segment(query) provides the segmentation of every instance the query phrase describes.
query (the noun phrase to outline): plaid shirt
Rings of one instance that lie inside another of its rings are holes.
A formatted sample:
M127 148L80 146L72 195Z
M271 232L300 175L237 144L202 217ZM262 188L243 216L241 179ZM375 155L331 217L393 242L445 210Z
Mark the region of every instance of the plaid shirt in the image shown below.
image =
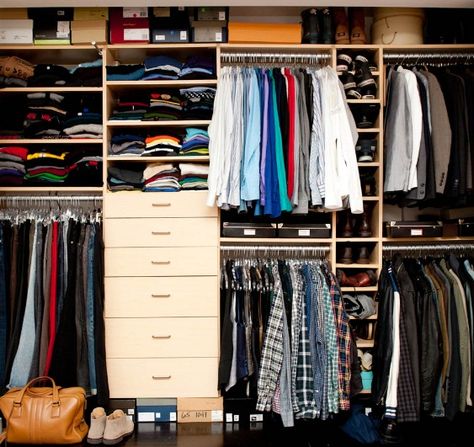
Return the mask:
M293 286L292 307L291 336L291 394L294 413L300 412L297 400L296 391L297 368L298 362L299 347L304 315L303 313L304 287L304 283L300 273L294 264L290 264L290 275Z
M311 303L312 287L312 280L310 266L305 264L302 269L303 278L305 282L305 296L302 305L301 332L299 341L297 366L296 387L295 392L299 411L296 415L297 419L305 418L308 419L313 419L317 417L316 405L313 392L314 388L314 384L311 352L309 335L310 307L307 303Z
M257 387L257 402L256 409L259 411L271 411L272 401L280 373L283 360L283 314L284 310L283 299L283 293L277 264L272 265L272 273L274 284L272 305L269 316L262 351L259 375Z
M323 399L323 408L321 414L321 420L327 420L329 413L338 413L338 376L339 378L338 363L337 328L332 304L330 290L321 271L320 271L322 290L321 298L323 303L324 314L325 339L327 359L325 375L325 392L323 398L327 396L327 400Z
M338 361L338 384L339 406L340 410L349 410L350 406L350 392L351 370L351 338L348 317L344 308L339 287L336 282L334 275L330 274L330 291L336 324L336 328L338 351L339 358Z

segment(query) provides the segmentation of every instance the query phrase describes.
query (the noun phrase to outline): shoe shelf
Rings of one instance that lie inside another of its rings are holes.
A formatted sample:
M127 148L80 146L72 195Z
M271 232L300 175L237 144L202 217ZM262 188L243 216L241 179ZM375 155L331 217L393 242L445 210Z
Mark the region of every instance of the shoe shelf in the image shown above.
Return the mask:
M373 348L374 346L374 340L369 340L357 338L356 341L356 346L359 348Z
M366 263L362 264L354 263L349 264L341 263L336 263L336 268L347 269L378 269L380 264L376 263Z
M349 316L349 320L360 321L373 320L377 320L378 316L377 317L377 313L366 318L363 318L363 319L351 316Z
M382 100L378 99L346 99L347 103L352 104L380 104Z
M377 133L381 130L377 127L373 128L373 127L371 128L357 128L357 131L360 133Z
M377 196L365 196L361 199L363 199L363 201L371 201L376 202L380 201L380 198Z
M377 292L379 287L375 286L357 287L343 286L342 288L341 286L341 292L354 293L360 292L361 293Z

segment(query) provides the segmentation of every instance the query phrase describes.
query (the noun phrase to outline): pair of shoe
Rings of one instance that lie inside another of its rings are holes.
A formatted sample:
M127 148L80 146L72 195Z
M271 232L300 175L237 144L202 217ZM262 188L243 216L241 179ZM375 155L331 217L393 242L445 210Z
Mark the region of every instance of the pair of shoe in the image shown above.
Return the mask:
M373 357L370 351L366 351L364 352L360 349L357 350L359 360L360 362L362 371L371 371L372 367Z
M370 67L368 59L362 55L357 55L353 61L352 58L348 53L342 53L338 55L337 62L337 70L342 72L340 79L344 87L345 92L347 99L375 99L377 92L377 85L372 73L372 68Z
M376 191L376 180L374 174L369 172L364 172L360 174L361 188L363 197L364 196L375 196L377 192Z
M338 262L344 264L350 264L354 263L353 249L351 246L345 246L342 256ZM365 264L370 263L369 251L367 246L361 246L359 249L359 254L355 261L355 263L360 264Z
M341 287L366 287L375 285L377 282L377 276L373 270L369 270L362 272L349 276L341 269L336 269L336 277L338 282Z
M312 8L301 11L303 35L301 43L316 44L329 44L333 43L333 24L331 12L329 8Z
M356 154L358 162L370 162L374 161L375 154L376 148L376 140L372 139L364 138L359 138L355 148L356 150Z
M370 228L370 205L366 202L364 202L363 207L363 212L360 216L356 217L348 210L345 211L345 218L341 227L341 237L347 238L355 236L362 237L372 237L372 232Z
M364 8L355 7L353 8L348 8L349 16L348 15L345 7L334 7L333 11L335 26L335 38L336 44L349 44L362 45L367 43L367 40L365 30L365 17ZM349 31L349 23L350 25L350 34Z
M357 128L362 128L362 129L375 127L375 124L379 114L380 108L380 104L374 103L353 103L349 105L354 118Z
M120 442L127 436L131 435L134 430L134 422L120 409L114 410L108 417L103 407L95 407L91 414L91 419L87 442L95 445L103 443L105 445L114 445Z

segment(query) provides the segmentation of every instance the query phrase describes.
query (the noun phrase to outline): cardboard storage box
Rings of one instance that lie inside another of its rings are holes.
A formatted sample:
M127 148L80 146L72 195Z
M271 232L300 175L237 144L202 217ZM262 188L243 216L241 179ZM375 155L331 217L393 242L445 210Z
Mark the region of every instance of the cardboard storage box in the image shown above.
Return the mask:
M52 44L56 45L61 44L70 44L70 21L39 21L35 20L33 32L34 34L34 44L46 44L44 45Z
M29 17L27 8L0 8L0 19L28 19Z
M178 398L177 401L178 423L210 422L223 422L223 401L222 397L218 397L214 398Z
M108 405L110 412L112 412L117 409L121 409L124 413L130 417L133 422L137 422L136 415L136 403L135 399L129 399L111 398Z
M194 19L197 21L222 21L226 22L228 19L228 7L196 7L194 11Z
M85 44L93 42L100 43L107 43L107 24L106 20L82 20L76 21L76 20L71 22L71 40L72 44Z
M262 23L240 22L234 22L230 21L228 24L228 39L229 43L272 43L293 44L297 44L301 43L301 25L298 23L289 24L283 23Z
M108 15L108 7L74 7L74 21L83 20L87 21L92 20L108 20L109 16Z
M148 43L150 39L149 20L148 18L123 17L124 12L123 10L128 8L111 8L109 12L110 14L110 43L114 44L123 43ZM129 13L132 14L133 10Z
M26 19L22 20L16 19L0 19L0 44L33 44L33 20Z
M212 21L193 21L191 31L191 38L192 42L198 42L202 43L211 42L227 42L227 31L226 22Z
M137 422L176 422L177 418L177 400L172 398L137 398Z

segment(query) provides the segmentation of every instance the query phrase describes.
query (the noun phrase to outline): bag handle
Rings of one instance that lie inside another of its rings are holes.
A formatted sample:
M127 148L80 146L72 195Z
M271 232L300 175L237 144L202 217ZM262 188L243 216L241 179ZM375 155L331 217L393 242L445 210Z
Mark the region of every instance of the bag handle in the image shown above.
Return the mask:
M22 402L25 393L31 388L33 384L43 381L47 381L51 382L52 386L52 412L51 417L59 417L60 410L59 389L54 381L51 377L47 376L39 376L41 377L34 378L23 387L16 400L13 401L13 405L11 417L17 417L21 416Z

